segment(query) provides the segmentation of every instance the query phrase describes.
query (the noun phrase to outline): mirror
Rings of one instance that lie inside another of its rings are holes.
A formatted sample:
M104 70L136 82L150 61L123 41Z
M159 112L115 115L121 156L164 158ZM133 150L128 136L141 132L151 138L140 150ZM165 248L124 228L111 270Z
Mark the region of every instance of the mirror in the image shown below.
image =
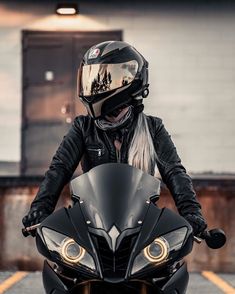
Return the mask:
M213 249L218 249L222 247L223 247L226 242L226 236L223 230L221 229L212 229L206 233L205 240L208 246L209 247Z

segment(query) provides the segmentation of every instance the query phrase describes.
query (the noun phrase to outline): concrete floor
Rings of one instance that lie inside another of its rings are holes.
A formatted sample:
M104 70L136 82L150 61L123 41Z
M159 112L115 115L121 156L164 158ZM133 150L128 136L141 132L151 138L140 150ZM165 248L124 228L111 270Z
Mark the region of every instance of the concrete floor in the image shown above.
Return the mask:
M45 293L43 288L41 276L41 272L35 272L27 274L27 276L15 284L4 293L9 294L41 294ZM198 273L190 273L190 280L188 288L187 294L215 294L228 293L219 289L219 287L209 281L200 274ZM233 287L235 287L235 274L219 274L217 275ZM9 272L0 272L0 294L1 292L1 284L13 274Z

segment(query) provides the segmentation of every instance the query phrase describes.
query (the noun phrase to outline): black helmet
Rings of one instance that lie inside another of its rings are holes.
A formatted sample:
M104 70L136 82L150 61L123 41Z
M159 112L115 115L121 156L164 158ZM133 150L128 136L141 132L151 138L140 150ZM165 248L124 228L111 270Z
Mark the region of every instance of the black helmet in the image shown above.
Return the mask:
M149 93L148 86L148 63L142 55L133 47L126 42L118 41L107 41L98 44L92 47L85 53L78 72L78 95L90 114L95 119L110 113L119 108L130 105L136 106L142 104L142 99L146 97Z

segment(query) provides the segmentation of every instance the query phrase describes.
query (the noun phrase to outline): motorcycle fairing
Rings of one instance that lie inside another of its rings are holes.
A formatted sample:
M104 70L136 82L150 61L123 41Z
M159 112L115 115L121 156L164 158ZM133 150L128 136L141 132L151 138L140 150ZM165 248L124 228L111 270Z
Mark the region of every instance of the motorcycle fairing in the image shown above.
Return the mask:
M127 260L126 268L125 272L121 271L119 275L116 271L116 282L119 282L125 279L129 279L132 266L135 256L156 238L170 231L175 230L183 226L189 226L185 220L168 209L160 209L150 202L148 205L148 210L142 225L136 228L127 229L120 233L117 239L117 250L124 239L135 237L134 244L130 249L130 255L129 260ZM64 208L57 211L46 219L41 225L41 228L46 227L73 238L78 244L85 248L93 257L96 263L97 269L101 278L103 277L106 281L114 282L113 275L111 269L105 271L100 266L101 261L97 255L97 250L100 251L102 246L94 246L94 236L101 236L107 241L109 240L109 236L107 232L102 229L88 228L82 214L80 205L78 202L74 207L67 209ZM106 248L106 254L108 249L112 255L111 248ZM45 256L45 252L44 252L38 248L41 253ZM155 266L151 269L156 271ZM145 270L141 273L144 274ZM163 225L164 229L161 228ZM190 233L190 226L189 231Z
M105 238L109 246L109 249L113 251L114 252L119 248L120 244L123 239L124 238L131 235L139 233L141 227L133 228L124 230L122 233L121 231L119 235L116 239L115 246L113 246L113 241L111 237L108 232L107 232L102 229L97 229L90 227L88 229L91 234Z
M89 172L73 180L71 184L71 190L77 201L73 207L68 209L60 209L43 221L39 230L46 227L73 238L76 242L87 250L94 259L100 279L102 279L107 282L116 283L127 281L132 281L131 272L132 265L136 256L157 237L184 226L188 227L188 235L191 229L189 225L183 218L167 209L160 209L150 201L151 197L159 194L160 190L160 181L145 173L128 165L122 164L106 164L93 169ZM132 245L128 247L127 260L124 267L117 270L115 267L107 268L103 258L108 252L111 263L114 256L115 265L118 257L122 258L122 251L124 242L128 243L130 239ZM115 247L112 246L112 239L110 231L115 226L117 231ZM151 274L152 271L159 272L159 267L153 266L149 266ZM101 257L101 249L105 249L102 259ZM74 269L70 269L74 271L81 271L78 268Z
M149 208L135 244L130 257L130 262L128 267L129 271L127 271L126 275L126 279L130 278L131 274L130 274L135 257L147 246L153 242L156 238L175 230L179 229L183 227L187 227L187 233L185 237L184 243L182 245L182 250L175 253L171 256L170 262L174 261L175 259L179 259L179 257L187 255L192 250L193 240L192 229L188 222L184 218L167 208L160 209L152 203L150 203ZM144 269L140 272L135 274L134 276L141 276L146 275L146 272L150 273L156 271L161 271L161 265L157 267L155 266L149 266Z
M86 249L89 253L93 251L93 246L90 240L89 234L87 230L87 224L86 224L80 209L79 205L76 205L71 209L62 208L56 211L45 219L41 224L40 229L40 235L43 236L42 232L43 226L53 230L72 238L79 244ZM42 238L44 241L43 237Z
M91 282L90 292L87 292L84 282L78 284L73 286L73 290L68 288L65 284L61 279L50 266L45 260L43 270L43 282L45 290L47 294L70 294L79 293L84 294L89 293L100 294L113 292L111 293L116 294L122 293L135 294L141 294L141 279L139 285L133 287L133 290L125 289L125 284L120 284L124 287L121 291L117 286L117 288L110 285L108 286L101 281L99 282ZM178 270L171 275L164 285L160 288L156 285L151 285L147 291L148 294L158 293L167 294L174 294L178 293L182 294L186 293L187 286L189 278L185 262ZM90 283L89 279L86 283ZM129 283L132 285L132 282Z
M73 196L80 200L81 204L81 208L84 216L90 223L89 226L95 228L104 230L108 232L111 230L114 224L119 233L124 231L124 230L137 227L142 223L148 208L149 199L153 196L160 194L160 181L148 174L127 164L108 163L96 167L84 174L72 180L70 185Z
M167 233L178 229L182 227L187 227L190 234L192 229L188 222L184 218L167 208L160 209L155 204L150 203L149 208L142 226L138 240L138 243L135 249L138 251L142 250L145 247L152 242L158 237Z
M186 292L187 287L189 279L189 275L187 270L187 266L184 262L183 264L170 278L165 285L161 288L162 293L167 294L176 294L180 293L181 294L185 294Z
M47 261L44 261L44 265L42 275L43 279L43 283L45 290L45 291L47 294L51 293L56 294L69 294L70 292L67 287L63 282L59 276L58 278L58 276L48 263Z
M36 237L37 248L40 253L50 260L55 261L55 256L54 256L52 252L48 250L47 246L44 239L43 233L43 229L45 227L69 237L73 239L81 246L86 249L88 253L92 256L96 264L96 272L92 273L88 271L82 266L76 269L85 275L90 276L97 276L98 272L100 277L102 277L102 273L98 263L97 262L97 255L90 237L88 229L80 208L79 204L77 204L72 208L68 209L66 208L62 208L56 211L45 219L41 224L38 230L38 233ZM60 264L66 266L62 261L57 259L56 262ZM67 263L67 267L69 267L75 271L77 270Z

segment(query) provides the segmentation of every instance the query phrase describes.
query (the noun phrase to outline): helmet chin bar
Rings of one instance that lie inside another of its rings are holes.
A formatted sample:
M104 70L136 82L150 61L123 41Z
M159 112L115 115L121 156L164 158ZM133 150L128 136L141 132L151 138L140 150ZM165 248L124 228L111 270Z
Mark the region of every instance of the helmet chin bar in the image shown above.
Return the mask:
M106 115L111 116L117 117L122 109L130 105L134 107L138 107L143 104L143 98L147 97L149 93L149 89L148 88L149 84L146 84L144 88L137 91L133 94L128 93L129 84L125 87L127 92L122 92L116 93L120 90L119 89L114 93L110 96L106 97L95 103L85 101L81 99L87 109L89 115L95 120L106 116ZM116 98L117 99L119 100L119 104L117 106L115 102ZM113 94L115 95L114 100L110 100L112 99ZM128 102L126 98L126 97L129 97ZM109 112L108 109L112 109Z

